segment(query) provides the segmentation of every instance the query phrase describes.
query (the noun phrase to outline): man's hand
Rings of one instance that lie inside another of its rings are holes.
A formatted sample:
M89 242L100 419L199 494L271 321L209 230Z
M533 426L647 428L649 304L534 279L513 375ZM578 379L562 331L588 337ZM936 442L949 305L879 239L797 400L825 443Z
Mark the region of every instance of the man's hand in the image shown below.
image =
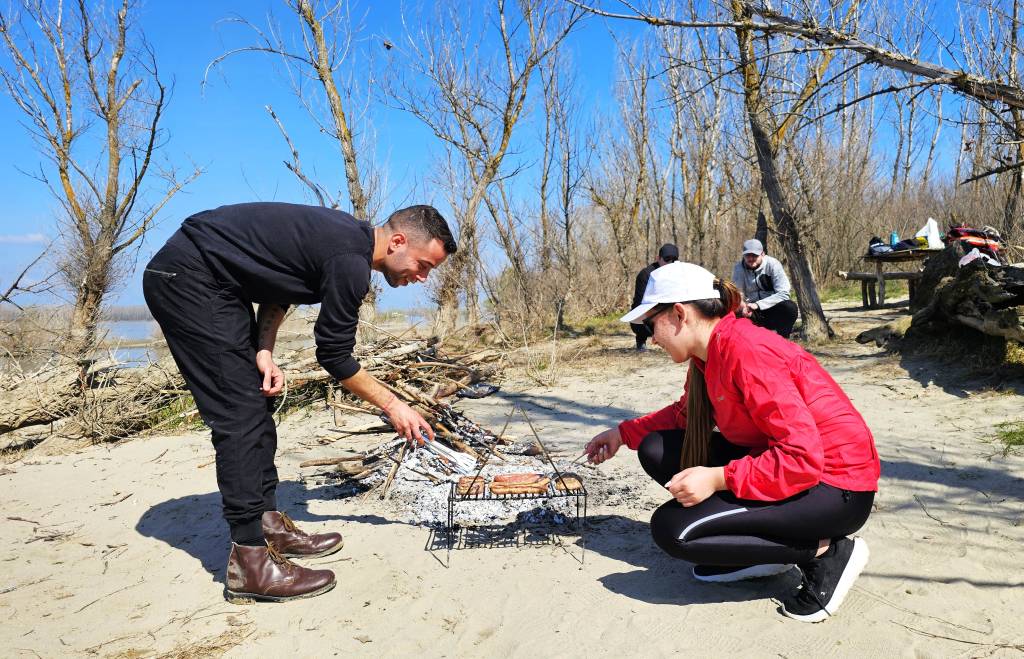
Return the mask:
M278 366L273 361L271 350L259 350L256 355L256 364L258 369L262 376L262 381L260 389L262 394L266 397L272 397L280 394L283 389L285 380L284 374Z
M595 465L600 464L614 456L623 443L618 428L608 429L597 435L586 445L585 450L588 457L588 461Z
M665 486L675 499L685 507L693 506L707 499L717 491L726 489L724 473L724 468L692 467L677 473Z
M750 303L742 302L739 307L739 311L742 317L747 318L751 318L755 309L756 311L756 303Z
M424 443L422 438L421 431L425 433L430 440L434 440L434 432L430 425L425 421L421 415L395 396L390 403L383 408L396 432L411 444L416 441L420 446Z

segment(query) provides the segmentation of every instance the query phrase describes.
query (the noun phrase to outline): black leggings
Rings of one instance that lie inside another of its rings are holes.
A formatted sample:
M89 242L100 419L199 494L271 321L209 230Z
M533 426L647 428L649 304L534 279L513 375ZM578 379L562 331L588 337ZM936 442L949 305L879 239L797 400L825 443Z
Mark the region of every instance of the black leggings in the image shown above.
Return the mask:
M699 504L686 508L673 499L660 506L651 517L651 529L655 542L669 555L695 563L722 566L744 566L774 563L803 563L815 557L820 539L840 538L851 534L863 526L871 510L875 492L853 492L820 483L815 486L782 501L759 501L738 499L729 491L718 492ZM683 430L653 432L645 437L637 450L643 469L662 487L678 472L682 446ZM747 454L748 449L731 444L718 433L713 433L708 466L721 466Z

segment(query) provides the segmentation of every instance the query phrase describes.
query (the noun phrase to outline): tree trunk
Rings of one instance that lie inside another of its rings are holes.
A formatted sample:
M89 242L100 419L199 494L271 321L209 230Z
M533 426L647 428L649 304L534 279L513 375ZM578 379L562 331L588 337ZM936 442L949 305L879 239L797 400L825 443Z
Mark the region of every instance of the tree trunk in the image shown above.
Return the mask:
M779 235L782 250L785 255L796 296L806 338L811 342L821 342L831 337L833 333L825 317L804 247L797 219L779 179L775 154L770 145L769 133L754 112L748 111L761 177L762 186L772 211L775 228Z
M758 212L755 229L754 238L760 241L766 253L769 253L768 236L768 229L767 218L763 211L759 209Z
M459 238L460 248L441 268L440 281L435 298L437 309L433 331L438 336L446 336L455 330L458 324L460 292L465 291L469 321L474 324L478 322L479 317L475 298L477 289L476 273L473 267L478 258L475 216L477 207L475 204L471 210L473 215L466 214L461 223L461 230Z
M777 132L773 127L774 122L768 104L762 93L760 73L757 68L751 34L746 28L736 28L740 66L744 83L744 101L750 125L761 178L761 186L768 200L793 284L806 338L812 342L821 342L831 337L832 333L823 312L802 240L798 220L780 180L777 164L778 151L773 142L773 137ZM733 15L738 21L749 19L750 8L738 0L732 0Z
M93 246L96 253L87 256L87 262L84 268L86 275L84 280L78 288L72 313L70 332L70 340L67 346L66 355L84 359L94 350L97 340L97 330L101 315L102 303L108 289L108 275L110 264L107 258L109 250ZM105 263L94 263L99 260Z

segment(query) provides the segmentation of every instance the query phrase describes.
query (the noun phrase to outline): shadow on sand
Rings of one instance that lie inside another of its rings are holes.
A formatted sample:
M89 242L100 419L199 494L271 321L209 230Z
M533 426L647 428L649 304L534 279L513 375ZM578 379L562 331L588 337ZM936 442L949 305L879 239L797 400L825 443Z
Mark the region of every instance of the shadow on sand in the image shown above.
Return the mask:
M215 582L223 583L230 543L226 525L221 514L221 496L218 491L172 499L156 504L144 513L137 523L135 528L141 535L158 539L193 556L211 576ZM281 481L278 486L277 495L279 507L297 522L317 522L334 520L374 525L403 524L408 523L373 515L327 515L308 513L307 503L311 500L336 498L333 485L309 489L299 481Z
M637 569L599 576L598 580L611 592L648 603L684 605L723 602L734 602L783 597L794 591L800 582L800 573L796 568L775 577L724 584L709 584L696 581L691 574L692 564L668 556L655 545L651 537L649 524L617 515L592 516L587 539L587 550L631 565Z

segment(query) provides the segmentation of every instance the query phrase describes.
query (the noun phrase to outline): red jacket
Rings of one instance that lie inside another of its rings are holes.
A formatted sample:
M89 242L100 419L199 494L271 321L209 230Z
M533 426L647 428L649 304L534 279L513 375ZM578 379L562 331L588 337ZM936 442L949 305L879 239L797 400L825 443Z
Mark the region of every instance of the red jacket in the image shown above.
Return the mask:
M771 501L788 498L821 482L850 491L877 491L880 463L871 432L844 392L808 352L773 332L753 325L749 320L726 316L712 330L706 363L694 357L695 365L704 373L714 422L728 442L750 448L750 454L725 465L726 485L738 498ZM686 391L677 403L646 416L621 423L619 427L624 443L635 450L648 432L686 428Z

